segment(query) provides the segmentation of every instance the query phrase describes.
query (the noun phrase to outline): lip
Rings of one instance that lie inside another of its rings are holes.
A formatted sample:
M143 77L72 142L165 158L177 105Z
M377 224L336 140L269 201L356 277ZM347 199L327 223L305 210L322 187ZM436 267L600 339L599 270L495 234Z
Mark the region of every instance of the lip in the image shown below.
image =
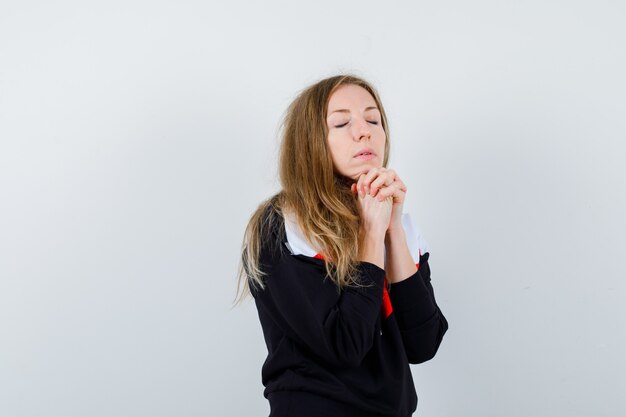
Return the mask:
M356 158L371 159L371 158L376 156L376 153L370 148L363 148L356 154L353 156Z

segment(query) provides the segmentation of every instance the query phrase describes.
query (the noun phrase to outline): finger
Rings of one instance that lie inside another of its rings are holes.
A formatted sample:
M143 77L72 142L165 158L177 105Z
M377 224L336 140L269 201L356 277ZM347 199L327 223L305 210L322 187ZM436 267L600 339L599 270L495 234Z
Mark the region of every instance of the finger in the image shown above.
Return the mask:
M377 201L382 201L390 197L392 197L393 198L396 192L393 187L384 187L376 196Z
M357 188L356 183L352 183L351 186L351 191L353 194L357 192Z
M376 196L376 195L381 188L385 186L387 182L389 182L385 172L380 174L370 185L370 192L369 192L372 196Z
M384 200L385 198L392 197L395 202L400 202L404 201L404 196L405 192L404 192L399 184L395 183L388 187L384 187L378 194L376 198L380 201Z
M365 195L364 185L363 183L365 176L365 174L361 174L358 179L356 187L360 197L363 198Z
M373 168L367 173L364 179L364 183L365 193L369 195L371 182L377 177L378 177L384 168Z
M395 184L397 184L404 193L408 192L407 191L407 188L403 181L396 177Z
M370 194L375 197L377 193L381 188L390 186L394 183L396 176L395 172L392 170L388 170L383 172L371 183L370 188Z

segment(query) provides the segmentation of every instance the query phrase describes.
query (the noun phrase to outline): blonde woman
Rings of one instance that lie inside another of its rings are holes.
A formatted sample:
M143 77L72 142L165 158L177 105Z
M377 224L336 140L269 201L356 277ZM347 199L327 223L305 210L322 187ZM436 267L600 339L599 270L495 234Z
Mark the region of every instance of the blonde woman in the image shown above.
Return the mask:
M239 300L250 294L254 297L269 354L261 370L264 393L270 404L270 417L411 416L417 405L417 397L409 365L427 361L435 355L449 324L436 303L431 283L428 246L403 210L407 187L395 171L387 168L390 147L386 115L377 91L364 79L351 75L338 75L320 81L301 91L285 113L279 162L281 191L261 204L251 218L245 232L237 291Z

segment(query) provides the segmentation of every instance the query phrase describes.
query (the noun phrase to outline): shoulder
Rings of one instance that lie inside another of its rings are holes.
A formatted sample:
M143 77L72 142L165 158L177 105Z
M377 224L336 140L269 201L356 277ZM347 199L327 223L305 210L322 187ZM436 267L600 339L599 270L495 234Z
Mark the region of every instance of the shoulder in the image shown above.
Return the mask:
M287 247L292 255L303 255L309 257L320 257L320 245L318 244L311 243L306 237L300 226L294 213L289 212L288 210L284 210L283 212L285 239L285 243Z
M292 265L320 267L324 262L320 246L317 242L313 244L308 240L299 223L295 214L288 209L281 208L274 211L269 206L263 214L264 220L264 230L261 235L264 237L261 247L265 256L264 258L269 266L288 263Z

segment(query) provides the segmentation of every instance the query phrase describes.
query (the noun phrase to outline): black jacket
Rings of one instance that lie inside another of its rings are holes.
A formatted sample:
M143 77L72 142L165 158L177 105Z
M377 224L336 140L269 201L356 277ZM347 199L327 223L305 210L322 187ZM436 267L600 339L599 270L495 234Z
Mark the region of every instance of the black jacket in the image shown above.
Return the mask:
M370 262L359 262L358 269L362 284L369 287L347 287L339 293L335 284L325 277L324 260L291 252L286 238L284 220L281 216L268 233L261 250L260 265L265 274L265 290L252 288L269 355L262 368L262 382L265 387L264 395L270 402L272 416L319 416L326 412L329 416L410 416L416 409L417 397L409 365L427 361L434 356L448 327L447 321L437 306L430 281L429 253L420 254L418 272L403 281L389 285L385 283L385 271Z

